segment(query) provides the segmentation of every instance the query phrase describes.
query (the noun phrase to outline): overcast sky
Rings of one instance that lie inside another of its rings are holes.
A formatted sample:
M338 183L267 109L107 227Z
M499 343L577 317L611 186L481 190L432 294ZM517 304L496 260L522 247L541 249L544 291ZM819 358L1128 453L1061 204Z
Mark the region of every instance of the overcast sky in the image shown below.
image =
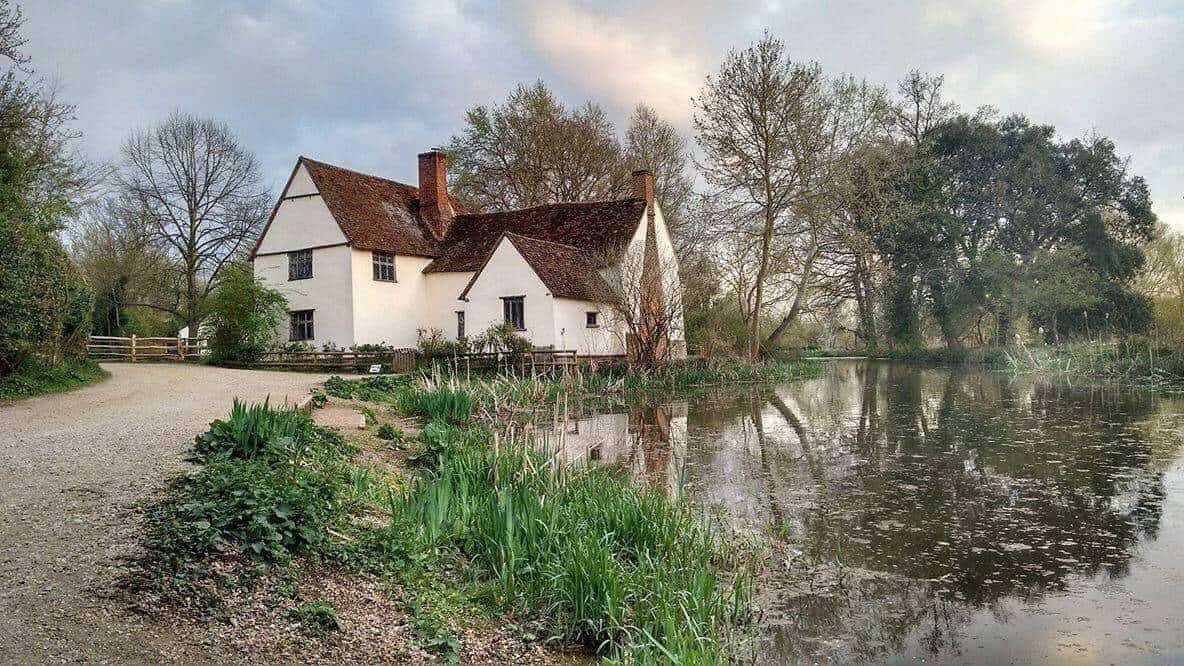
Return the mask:
M968 111L984 104L1055 125L1064 138L1095 130L1114 139L1134 172L1148 178L1159 217L1184 231L1184 1L1135 3L1088 0L945 2L786 1L702 3L693 0L609 2L550 0L495 3L437 0L401 2L155 0L18 0L27 14L28 53L38 73L58 81L64 98L76 104L86 152L95 160L114 160L125 134L180 109L224 119L259 157L273 186L279 189L299 154L408 182L415 182L415 154L444 142L461 127L465 108L502 100L517 83L543 79L567 102L598 101L621 126L635 103L646 102L689 133L692 97L729 48L746 46L766 29L786 40L794 59L816 60L830 73L848 73L891 86L912 68L946 75L948 96Z

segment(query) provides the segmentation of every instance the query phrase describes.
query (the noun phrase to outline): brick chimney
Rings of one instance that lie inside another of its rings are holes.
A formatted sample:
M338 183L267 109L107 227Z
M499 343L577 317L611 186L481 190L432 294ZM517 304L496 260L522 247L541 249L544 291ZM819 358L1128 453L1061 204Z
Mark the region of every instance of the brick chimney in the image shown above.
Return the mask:
M445 152L436 150L418 154L419 208L422 219L428 224L437 240L444 237L455 214L447 189L447 162Z
M642 169L633 172L633 183L634 197L644 199L647 205L647 209L652 213L654 201L654 177L651 171Z

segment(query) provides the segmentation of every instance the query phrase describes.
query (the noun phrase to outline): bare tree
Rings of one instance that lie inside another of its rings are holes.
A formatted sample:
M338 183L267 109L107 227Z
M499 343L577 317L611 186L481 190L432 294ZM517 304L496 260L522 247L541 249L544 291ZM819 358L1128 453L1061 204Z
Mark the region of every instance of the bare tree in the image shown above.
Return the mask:
M23 12L19 6L13 6L9 0L0 0L0 57L6 58L19 66L24 65L29 62L29 56L19 50L27 43L27 39L22 35L24 20Z
M253 155L241 145L225 123L175 111L161 124L134 134L123 144L123 167L119 176L124 198L129 202L129 213L144 222L149 237L178 262L181 287L177 305L158 304L153 306L174 314L196 332L203 303L224 267L242 257L266 220L270 194L262 183L261 171Z
M682 289L676 266L672 263L663 263L658 258L656 244L647 242L643 246L624 252L619 261L612 265L606 280L609 290L605 301L609 308L607 323L611 329L622 333L631 363L646 368L661 368L686 350L673 349L671 339L682 339L684 326Z
M672 124L660 118L652 108L642 104L634 109L626 135L626 154L630 169L644 169L654 174L656 198L661 202L665 222L676 242L684 237L689 241L693 236L692 229L684 229L688 221L688 208L692 205L693 181L690 173L691 159L686 140Z
M453 190L468 206L487 210L505 210L555 202L614 198L628 192L630 181L623 150L602 108L590 102L572 111L565 108L540 80L530 87L520 85L503 104L490 107L478 106L467 111L465 131L453 137L448 147L452 170Z
M695 127L706 158L702 167L708 182L750 216L750 223L737 225L734 232L757 238L755 273L747 283L750 318L749 356L756 359L762 348L759 325L768 303L765 292L777 266L795 273L793 301L764 344L775 344L802 312L818 256L832 239L827 227L831 222L842 176L863 139L883 125L885 102L882 91L864 82L845 77L826 79L817 63L795 63L788 57L783 43L766 33L762 40L742 51L729 53L717 76L709 77L701 96L696 100Z
M170 309L178 309L180 292L172 282L180 273L161 245L154 243L143 220L136 218L125 202L109 198L90 206L77 225L71 245L72 255L89 282L95 297L93 328L100 335L122 335L128 323L129 309L143 306L158 308L163 304Z

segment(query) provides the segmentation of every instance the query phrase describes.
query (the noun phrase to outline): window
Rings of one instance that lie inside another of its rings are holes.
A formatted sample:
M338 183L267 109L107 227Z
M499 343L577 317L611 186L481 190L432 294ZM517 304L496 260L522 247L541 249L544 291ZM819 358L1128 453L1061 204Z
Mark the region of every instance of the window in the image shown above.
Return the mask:
M592 311L588 311L586 314L586 326L589 328L594 328L599 326L598 319L598 312Z
M305 341L314 339L314 310L290 311L290 341Z
M301 250L288 253L289 265L289 280L295 280L308 279L313 277L312 262L312 250Z
M392 282L396 281L394 254L376 251L372 253L373 279L377 281L387 281Z
M524 296L515 296L513 297L503 297L504 322L512 326L513 329L520 331L525 330L524 313Z
M457 323L457 339L461 340L466 337L465 330L465 311L456 311Z

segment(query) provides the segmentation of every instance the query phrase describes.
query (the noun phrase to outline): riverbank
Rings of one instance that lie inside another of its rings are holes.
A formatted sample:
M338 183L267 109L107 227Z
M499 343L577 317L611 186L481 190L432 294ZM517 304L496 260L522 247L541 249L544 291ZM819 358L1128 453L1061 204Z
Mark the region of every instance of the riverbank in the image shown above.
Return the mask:
M63 361L57 364L51 364L35 358L29 360L16 372L0 379L0 401L14 401L40 395L70 391L105 380L111 375L90 359Z
M802 378L819 372L817 364L788 362L758 366L684 366L646 375L587 373L548 377L460 377L436 371L410 376L328 381L317 401L333 409L352 408L367 414L366 430L340 433L317 425L302 413L242 406L197 439L193 451L200 470L175 483L149 514L145 543L148 555L130 589L156 611L191 618L229 618L233 626L257 628L239 640L267 654L279 654L300 642L311 660L363 659L551 662L572 650L634 662L724 662L739 649L751 614L752 575L761 549L713 518L616 469L569 464L555 438L534 431L515 415L550 411L551 420L563 420L568 400L609 393L624 396L726 383ZM326 591L353 588L388 591L377 605ZM359 629L387 625L383 639L360 641Z

